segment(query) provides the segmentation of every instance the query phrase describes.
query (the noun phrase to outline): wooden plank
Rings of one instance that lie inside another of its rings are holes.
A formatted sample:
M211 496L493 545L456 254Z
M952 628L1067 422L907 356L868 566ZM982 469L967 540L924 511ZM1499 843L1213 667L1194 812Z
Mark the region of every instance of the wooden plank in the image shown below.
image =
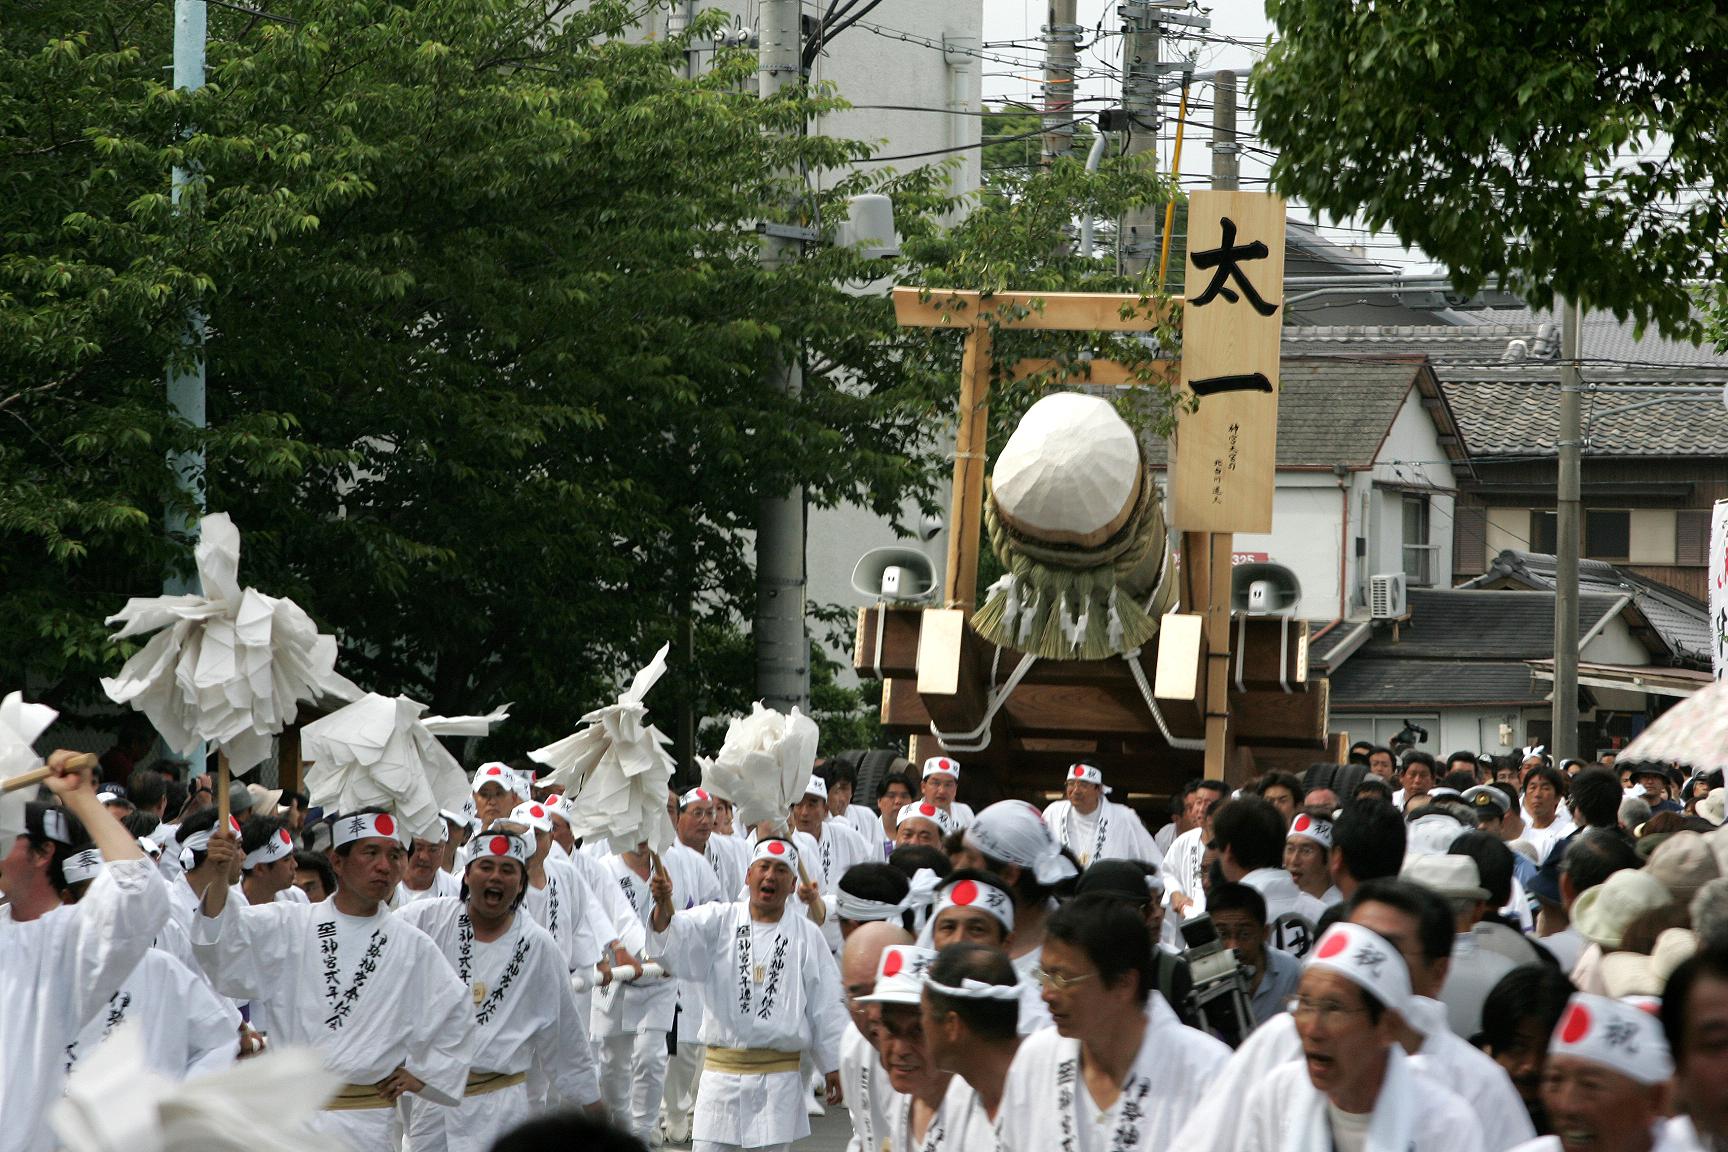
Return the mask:
M898 324L908 327L974 328L993 318L999 328L1039 330L1141 332L1155 329L1170 305L1131 293L1036 292L1009 292L986 294L967 290L929 289L929 299L924 299L925 288L911 286L894 288L893 297Z
M897 677L884 680L883 687L880 719L883 725L896 729L913 729L915 734L928 735L929 713L917 691L915 680ZM921 759L913 759L914 765L921 765Z
M1172 380L1179 374L1180 362L1176 360L1160 360L1146 364L1138 371L1119 361L1108 359L1080 360L1065 364L1054 359L1026 358L1015 363L1007 375L1017 383L1048 372L1064 382L1113 387L1139 387ZM1141 372L1148 378L1140 379Z
M1310 626L1307 621L1283 617L1250 617L1239 615L1234 618L1235 643L1231 658L1232 685L1238 690L1305 691Z
M1350 741L1346 733L1330 733L1327 750L1329 759L1334 763L1343 764L1348 762L1348 752Z
M1230 616L1233 537L1227 533L1211 535L1209 542L1208 587L1205 615L1205 633L1207 644L1207 684L1204 709L1206 720L1205 775L1207 779L1224 780L1229 748L1230 698L1229 694Z
M929 609L922 614L917 657L917 691L922 696L952 696L960 691L962 676L962 657L967 613L957 609Z
M896 677L915 678L917 673L917 651L922 609L887 606L869 606L859 609L854 652L854 672L861 677L874 679ZM879 619L884 629L879 678L877 667L876 631Z
M1328 713L1329 681L1315 681L1307 693L1231 693L1232 723L1238 742L1258 747L1262 744L1309 747L1317 761L1329 742L1326 727Z
M1284 249L1284 203L1264 193L1197 191L1190 195L1187 280L1190 295L1183 312L1182 395L1198 399L1197 407L1179 406L1174 442L1175 458L1170 474L1171 522L1179 531L1271 532L1275 461ZM1195 261L1219 255L1220 263L1203 269Z
M1206 647L1203 616L1190 613L1167 613L1163 619L1158 638L1153 693L1174 733L1204 732L1203 700L1206 690Z
M982 506L988 442L987 422L992 364L993 337L989 329L975 329L966 336L957 415L956 451L953 472L945 585L945 605L972 609L976 596L978 554L982 539Z

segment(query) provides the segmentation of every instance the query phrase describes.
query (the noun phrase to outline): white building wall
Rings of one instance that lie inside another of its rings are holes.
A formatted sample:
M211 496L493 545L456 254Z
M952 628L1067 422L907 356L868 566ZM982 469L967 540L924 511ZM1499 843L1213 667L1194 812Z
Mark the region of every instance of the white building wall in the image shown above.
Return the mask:
M1332 734L1347 734L1349 740L1370 739L1384 746L1402 729L1407 719L1428 730L1429 740L1418 747L1441 760L1453 751L1464 750L1502 755L1525 743L1527 720L1548 718L1549 708L1455 708L1441 712L1415 710L1369 713L1332 712L1327 727Z
M1277 474L1273 505L1273 532L1265 534L1235 534L1232 549L1239 553L1264 553L1269 561L1287 566L1295 572L1302 588L1297 615L1309 620L1330 620L1340 615L1340 550L1343 544L1344 497L1337 478L1328 473L1282 471Z

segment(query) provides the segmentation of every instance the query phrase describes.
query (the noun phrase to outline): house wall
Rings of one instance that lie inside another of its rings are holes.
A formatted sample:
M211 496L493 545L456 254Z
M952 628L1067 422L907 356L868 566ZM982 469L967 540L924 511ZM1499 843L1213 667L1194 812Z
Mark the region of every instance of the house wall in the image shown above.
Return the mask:
M1328 730L1334 734L1346 734L1349 740L1370 739L1384 746L1402 729L1407 719L1428 730L1429 738L1420 748L1440 759L1459 749L1501 755L1525 744L1526 712L1545 719L1550 712L1546 709L1499 708L1459 708L1442 710L1381 712L1333 712L1329 718ZM1511 743L1504 742L1501 733L1502 724L1510 731Z
M1425 543L1435 546L1429 561L1432 586L1447 587L1452 570L1452 527L1457 478L1449 458L1439 442L1438 431L1418 392L1412 390L1395 418L1372 468L1376 495L1368 553L1374 565L1366 575L1405 572L1405 545ZM1429 501L1429 532L1427 541L1405 540L1403 502L1406 495L1426 495Z
M1329 620L1339 616L1340 590L1339 560L1344 513L1343 498L1337 477L1324 473L1281 471L1276 476L1273 505L1273 533L1234 535L1232 549L1239 553L1265 553L1269 561L1287 566L1295 572L1302 589L1297 614L1304 619Z

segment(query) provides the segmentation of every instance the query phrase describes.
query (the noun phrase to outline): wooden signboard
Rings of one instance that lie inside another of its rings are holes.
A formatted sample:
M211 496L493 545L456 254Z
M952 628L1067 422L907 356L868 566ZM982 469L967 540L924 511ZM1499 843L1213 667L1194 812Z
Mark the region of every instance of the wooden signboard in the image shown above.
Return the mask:
M1170 476L1172 527L1183 532L1266 533L1272 530L1284 249L1284 201L1262 193L1199 191L1190 196L1188 255L1180 383L1184 395L1199 398L1196 410L1179 414L1175 437L1175 458Z

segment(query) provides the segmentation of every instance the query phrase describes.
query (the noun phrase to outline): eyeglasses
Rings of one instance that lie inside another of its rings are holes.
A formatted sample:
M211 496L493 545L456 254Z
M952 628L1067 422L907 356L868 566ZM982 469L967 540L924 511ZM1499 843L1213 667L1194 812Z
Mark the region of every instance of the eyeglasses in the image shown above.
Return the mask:
M1068 976L1047 971L1041 967L1035 967L1031 973L1033 980L1041 987L1063 992L1094 977L1095 973L1073 976Z
M1314 1018L1318 1023L1325 1024L1336 1021L1340 1018L1369 1012L1366 1007L1349 1007L1330 1001L1314 1001L1298 996L1286 1001L1285 1008L1294 1019Z

